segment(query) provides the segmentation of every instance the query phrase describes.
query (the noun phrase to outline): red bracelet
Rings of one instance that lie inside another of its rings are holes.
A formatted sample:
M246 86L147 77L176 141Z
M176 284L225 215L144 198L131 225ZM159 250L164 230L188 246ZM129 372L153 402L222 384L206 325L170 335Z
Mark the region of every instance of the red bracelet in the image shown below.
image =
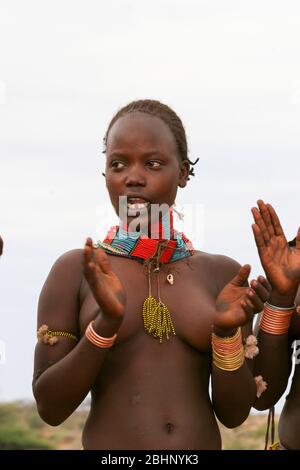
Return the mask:
M116 339L117 335L118 334L114 334L112 337L108 338L103 337L97 334L94 329L92 325L93 321L91 321L86 329L85 334L86 337L91 343L100 348L108 348L112 347Z

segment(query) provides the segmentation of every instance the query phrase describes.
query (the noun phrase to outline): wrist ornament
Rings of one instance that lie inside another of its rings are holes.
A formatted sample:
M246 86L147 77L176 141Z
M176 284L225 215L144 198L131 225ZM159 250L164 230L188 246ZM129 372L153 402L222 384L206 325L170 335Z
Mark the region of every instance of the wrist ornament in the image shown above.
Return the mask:
M244 350L242 342L241 328L238 328L236 333L230 337L220 337L213 333L212 334L212 348L213 364L220 369L227 371L232 371L236 370L240 368L244 362Z
M112 347L116 339L117 335L118 334L114 334L111 338L106 338L101 336L96 333L93 327L93 321L91 321L87 327L85 333L86 338L93 344L98 347L101 348L106 349Z
M269 304L267 301L264 305L263 313L260 325L260 329L265 332L274 335L281 335L287 333L290 325L292 315L295 309L295 304L292 306L287 308L283 307L279 307Z

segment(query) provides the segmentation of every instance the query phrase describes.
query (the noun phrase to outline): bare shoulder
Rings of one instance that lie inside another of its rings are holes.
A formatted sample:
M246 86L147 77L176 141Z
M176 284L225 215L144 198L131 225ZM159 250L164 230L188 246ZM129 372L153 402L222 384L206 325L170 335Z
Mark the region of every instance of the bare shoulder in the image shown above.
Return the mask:
M80 282L81 282L82 272L82 267L83 249L75 249L67 252L62 255L56 260L51 269L44 285L43 290L51 285L57 285L58 288L69 287Z
M201 271L205 269L208 275L212 276L215 281L218 291L222 290L227 283L232 280L239 270L240 266L238 262L231 258L227 256L218 254L213 254L199 251L195 251L194 256L193 254L195 264Z
M238 262L231 258L225 255L208 253L197 250L194 251L193 258L199 263L204 263L208 265L210 265L215 269L228 269L235 270L235 271L239 269L240 265Z
M81 267L82 265L83 249L73 249L61 255L55 262L50 272L50 273L55 272L64 271L62 272L67 272L71 275L75 275L74 270L77 272Z
M65 312L64 317L67 317L66 312L75 311L78 302L79 292L82 280L82 263L83 249L76 249L67 252L58 258L52 267L41 291L39 302L39 321L44 323L49 317L61 318L62 311Z

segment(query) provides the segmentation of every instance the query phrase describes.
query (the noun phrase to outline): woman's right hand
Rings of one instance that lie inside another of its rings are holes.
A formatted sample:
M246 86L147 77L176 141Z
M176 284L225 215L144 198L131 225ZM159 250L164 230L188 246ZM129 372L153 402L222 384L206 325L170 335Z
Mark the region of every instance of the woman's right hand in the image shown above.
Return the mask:
M109 258L105 252L99 248L94 248L93 243L91 238L87 238L84 250L83 269L84 274L93 294L95 299L104 315L108 318L122 320L125 312L126 298L126 294L122 283L112 269L110 263Z

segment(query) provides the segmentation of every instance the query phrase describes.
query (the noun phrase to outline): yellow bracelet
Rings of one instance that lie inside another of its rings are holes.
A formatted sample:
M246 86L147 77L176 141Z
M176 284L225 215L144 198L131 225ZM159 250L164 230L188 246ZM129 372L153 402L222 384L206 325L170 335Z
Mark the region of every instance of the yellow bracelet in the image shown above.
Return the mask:
M226 337L222 338L213 333L212 336L212 348L213 364L220 369L227 371L233 371L239 369L243 365L244 361L244 350L242 342L241 329L239 327L235 334L231 337Z
M233 371L238 369L243 365L244 361L244 352L242 348L240 352L236 357L227 357L229 358L221 357L217 357L215 353L213 353L213 362L215 366L222 370L229 371Z

